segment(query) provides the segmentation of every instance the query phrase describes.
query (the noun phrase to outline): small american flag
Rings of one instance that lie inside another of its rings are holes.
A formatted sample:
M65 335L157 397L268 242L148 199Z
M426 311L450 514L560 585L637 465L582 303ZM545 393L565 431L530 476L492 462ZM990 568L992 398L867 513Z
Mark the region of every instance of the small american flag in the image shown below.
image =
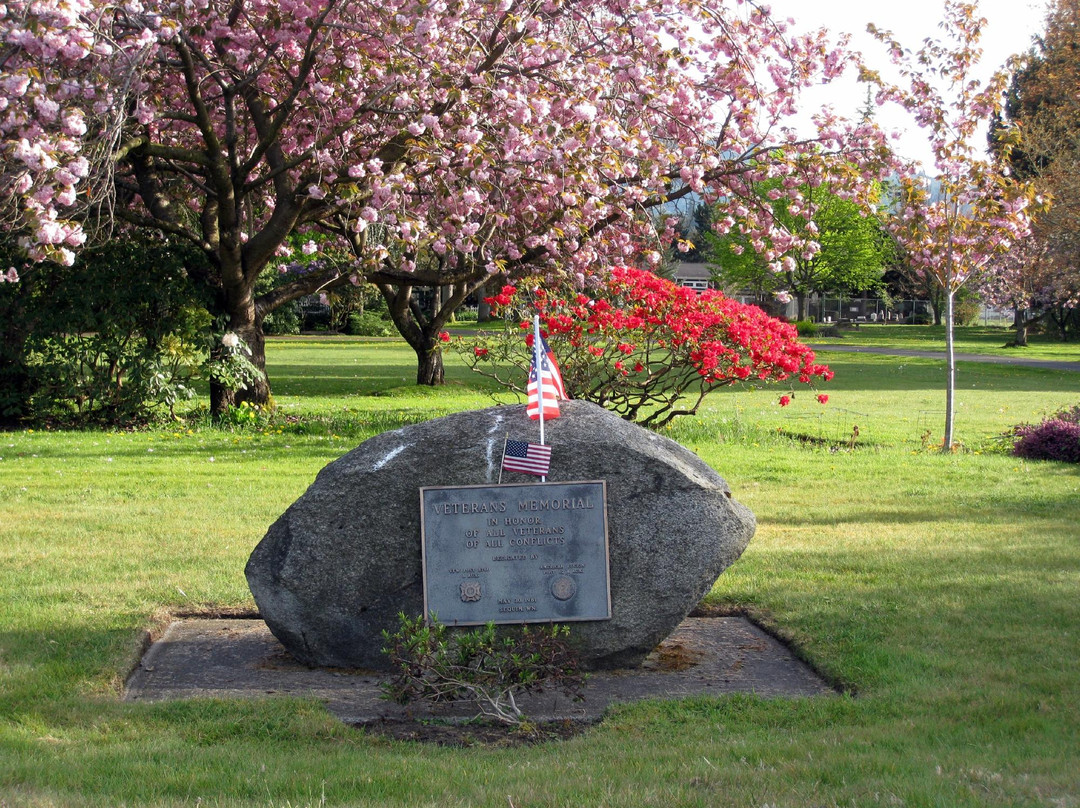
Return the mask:
M505 442L502 466L504 470L513 471L540 476L547 476L550 464L551 447L546 445L528 443L523 441L507 439Z

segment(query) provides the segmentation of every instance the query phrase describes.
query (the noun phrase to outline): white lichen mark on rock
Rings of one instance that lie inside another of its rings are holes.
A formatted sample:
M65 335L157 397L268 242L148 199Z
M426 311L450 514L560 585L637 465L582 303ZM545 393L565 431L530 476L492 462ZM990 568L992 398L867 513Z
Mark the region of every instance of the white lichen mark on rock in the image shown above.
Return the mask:
M495 457L495 452L497 444L497 440L496 433L501 431L503 420L501 414L496 416L488 431L488 438L486 447L487 469L487 474L486 481L490 483L496 478Z
M373 464L372 469L376 471L381 469L395 457L408 448L410 444L404 444L393 449Z

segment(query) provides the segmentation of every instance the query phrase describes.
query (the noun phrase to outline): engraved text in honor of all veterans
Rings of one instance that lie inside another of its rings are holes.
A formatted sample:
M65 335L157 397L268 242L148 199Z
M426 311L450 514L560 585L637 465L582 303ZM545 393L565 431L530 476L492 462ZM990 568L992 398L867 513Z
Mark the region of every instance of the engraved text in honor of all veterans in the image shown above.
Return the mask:
M426 612L446 624L472 625L485 623L552 622L609 619L610 609L605 483L601 481L427 488L421 489L422 533Z

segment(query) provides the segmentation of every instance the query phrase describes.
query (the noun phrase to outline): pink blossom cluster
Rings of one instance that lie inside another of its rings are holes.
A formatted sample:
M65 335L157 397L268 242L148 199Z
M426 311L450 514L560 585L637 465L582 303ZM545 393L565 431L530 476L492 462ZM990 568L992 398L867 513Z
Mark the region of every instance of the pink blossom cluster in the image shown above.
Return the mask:
M978 127L999 109L1007 82L1005 71L997 71L985 83L974 75L980 53L978 43L985 20L978 16L976 4L949 0L944 5L943 40L927 40L916 54L906 52L889 32L873 29L878 39L887 44L906 84L882 85L878 95L879 103L890 99L904 106L928 135L935 159L936 174L931 178L910 168L901 176L897 215L892 220L891 229L905 250L909 262L951 294L974 278L992 271L994 258L1008 252L1030 235L1030 210L1034 192L1030 186L1010 180L1003 164L980 156Z
M1043 314L1056 308L1067 310L1080 306L1080 274L1072 258L1072 244L1058 244L1059 238L1049 237L1037 227L1031 237L1015 245L1012 249L994 258L991 269L980 278L977 287L981 296L989 303L1035 314Z
M86 217L105 208L124 221L188 237L240 272L256 272L279 252L291 231L320 224L359 250L369 269L414 274L428 253L448 277L472 267L490 274L556 270L573 274L638 258L659 262L654 224L642 211L691 192L725 208L769 262L793 248L816 249L781 228L752 189L761 180L781 177L783 192L798 202L800 184L825 182L854 196L886 170L887 150L877 129L821 113L818 138L799 139L783 123L797 111L801 89L836 77L852 59L821 32L793 36L759 4L710 0L588 0L574 2L387 0L380 3L253 0L229 4L192 0L108 4L77 0L14 0L0 7L0 34L8 51L0 87L0 134L7 205L33 256L70 262Z

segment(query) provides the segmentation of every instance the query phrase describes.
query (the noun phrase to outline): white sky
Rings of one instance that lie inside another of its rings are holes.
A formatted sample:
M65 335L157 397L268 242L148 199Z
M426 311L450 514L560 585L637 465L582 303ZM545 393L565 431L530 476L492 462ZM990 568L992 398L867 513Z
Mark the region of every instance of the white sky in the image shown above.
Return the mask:
M774 17L795 19L795 30L808 30L824 27L835 33L851 33L851 48L864 52L866 62L886 76L891 65L885 48L865 32L867 24L872 21L880 28L892 31L898 41L909 50L917 50L926 38L941 38L939 26L942 15L942 0L893 0L887 3L867 0L764 0L772 9ZM1025 52L1031 47L1033 37L1042 31L1045 14L1045 0L980 0L979 13L988 20L982 34L981 77L986 78L1013 54ZM891 105L878 110L876 120L884 129L903 133L895 147L902 156L919 160L931 171L932 162L925 135L898 106ZM866 88L852 79L837 85L819 88L804 96L804 107L816 107L831 104L838 113L846 117L855 117L865 103Z

